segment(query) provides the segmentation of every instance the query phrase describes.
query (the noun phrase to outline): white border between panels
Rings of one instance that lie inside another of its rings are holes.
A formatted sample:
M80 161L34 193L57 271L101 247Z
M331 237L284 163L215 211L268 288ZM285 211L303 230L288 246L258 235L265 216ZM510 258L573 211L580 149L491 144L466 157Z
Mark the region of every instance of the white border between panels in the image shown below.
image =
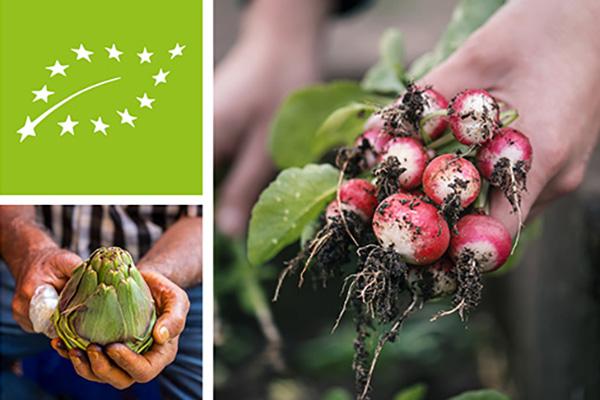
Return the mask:
M204 205L205 201L206 195L5 195L0 197L0 205L123 205L127 204L144 205Z
M203 0L203 111L203 182L204 188L203 217L203 400L212 400L214 396L214 384L213 373L214 357L213 336L214 332L213 323L214 314L213 255L214 211L213 156L213 81L214 70L213 65L213 22L214 18L213 7L213 0Z

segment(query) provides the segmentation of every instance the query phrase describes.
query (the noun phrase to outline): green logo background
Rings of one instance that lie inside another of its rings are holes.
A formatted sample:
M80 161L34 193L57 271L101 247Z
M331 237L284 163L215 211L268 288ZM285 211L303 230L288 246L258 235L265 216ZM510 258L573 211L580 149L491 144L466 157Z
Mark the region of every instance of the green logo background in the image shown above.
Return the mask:
M132 0L125 1L107 0L97 2L68 0L52 1L28 1L0 0L0 194L165 194L194 195L202 193L202 2L193 0L164 2ZM33 119L63 98L85 87L118 76L123 78L83 94L61 107L36 127L36 137L27 137L22 144L16 131L24 125L27 115ZM74 136L67 134L60 136L61 128L58 124L66 119L68 114L78 122ZM91 57L93 63L77 59L72 50L81 44L94 53ZM33 90L40 90L45 84L53 93L46 104L42 101L33 102ZM54 65L56 60L68 65L66 76L56 75L52 79L46 67ZM117 112L126 108L136 117L135 128L122 124ZM107 136L93 132L94 127L90 120L100 117L109 125ZM152 77L161 69L169 72L167 83L155 86ZM156 100L152 105L153 109L141 108L138 99L146 92ZM114 43L122 53L120 62L109 58L106 49ZM138 55L146 46L153 54L151 63L141 64ZM186 46L182 55L172 59L168 52L177 43Z

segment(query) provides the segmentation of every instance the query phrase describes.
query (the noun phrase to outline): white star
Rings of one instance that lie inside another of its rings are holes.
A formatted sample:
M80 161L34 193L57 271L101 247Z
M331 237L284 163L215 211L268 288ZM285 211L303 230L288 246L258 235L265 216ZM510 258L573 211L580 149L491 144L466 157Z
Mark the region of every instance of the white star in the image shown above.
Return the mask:
M46 67L45 69L52 71L50 77L52 77L58 74L61 75L66 76L65 70L70 66L68 65L61 65L59 61L57 60L53 66Z
M74 136L74 127L79 124L79 122L71 120L71 116L69 114L67 118L64 122L59 122L58 125L62 126L62 130L60 136L62 136L66 133L69 133Z
M120 62L120 56L124 53L117 49L115 44L113 43L112 47L110 48L106 47L105 49L108 51L109 55L109 59L115 59Z
M46 104L48 101L48 97L55 93L48 90L46 85L44 85L44 86L41 90L37 91L32 91L32 93L36 96L33 102L40 100L44 101Z
M146 107L152 109L152 104L155 100L156 99L149 98L145 92L143 96L144 97L136 97L136 98L140 103L140 108Z
M31 121L29 116L27 116L25 125L16 132L20 134L21 134L20 142L22 142L29 136L36 136L36 134L34 130L35 126L35 124Z
M94 125L94 133L99 132L100 132L105 136L107 135L106 130L109 126L102 121L102 117L98 117L98 120L91 120L91 121Z
M170 71L164 72L163 72L162 68L161 68L158 74L151 77L155 80L155 85L153 86L156 86L161 83L167 83L166 78L170 73Z
M171 55L171 59L173 59L177 56L183 56L183 50L184 50L186 46L185 45L181 46L178 42L174 48L168 51Z
M89 62L91 62L90 56L94 53L85 49L82 43L78 49L70 49L77 54L77 60L84 59L88 61Z
M142 52L143 53L137 53L140 59L140 64L143 64L144 62L151 63L151 56L155 53L151 53L147 51L146 47L145 46Z
M133 127L135 127L134 120L138 119L137 118L137 117L130 115L127 108L122 112L121 112L117 110L117 114L121 117L121 123L124 124L128 124Z

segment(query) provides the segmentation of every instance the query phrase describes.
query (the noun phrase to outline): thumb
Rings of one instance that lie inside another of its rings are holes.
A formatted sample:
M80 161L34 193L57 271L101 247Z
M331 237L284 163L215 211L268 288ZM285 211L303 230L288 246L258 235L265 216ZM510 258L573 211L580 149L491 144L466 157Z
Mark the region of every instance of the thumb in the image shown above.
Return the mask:
M177 336L183 331L187 314L190 305L188 297L184 290L159 273L143 271L142 274L149 286L157 306L158 318L153 329L153 336L158 344L163 344Z

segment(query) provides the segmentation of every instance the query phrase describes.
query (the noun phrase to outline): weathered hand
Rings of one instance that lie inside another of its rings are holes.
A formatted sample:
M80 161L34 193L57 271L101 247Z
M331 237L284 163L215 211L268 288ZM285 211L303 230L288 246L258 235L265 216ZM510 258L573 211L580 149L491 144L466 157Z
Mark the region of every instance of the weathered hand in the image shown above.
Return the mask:
M52 347L62 356L71 360L76 371L79 375L91 381L107 383L119 389L124 389L136 382L147 382L154 378L168 365L174 360L177 353L179 336L184 329L186 317L189 309L189 301L185 292L175 284L158 272L141 271L142 275L149 286L156 304L157 310L159 316L153 330L154 342L150 350L143 354L137 354L122 344L117 343L109 345L103 348L93 344L89 346L85 352L78 349L67 350L63 342L59 338L51 340Z
M25 331L32 332L33 328L29 316L30 301L36 289L43 284L48 284L55 287L58 292L63 288L75 268L82 262L81 258L72 252L55 247L50 247L39 249L26 256L22 261L22 267L18 269L19 273L16 277L16 282L15 295L13 299L12 306L13 316L16 321Z

